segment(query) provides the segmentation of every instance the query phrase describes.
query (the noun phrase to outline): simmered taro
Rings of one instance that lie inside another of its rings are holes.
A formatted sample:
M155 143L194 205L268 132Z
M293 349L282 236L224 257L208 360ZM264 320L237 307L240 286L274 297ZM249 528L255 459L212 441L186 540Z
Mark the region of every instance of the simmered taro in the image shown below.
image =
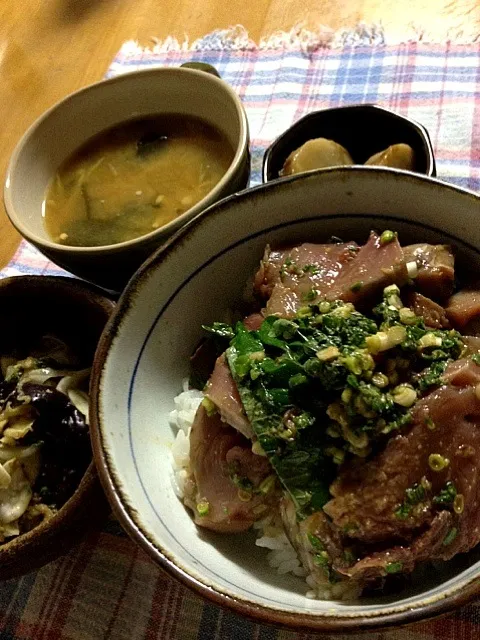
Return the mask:
M0 384L0 542L28 531L45 519L51 517L74 493L91 459L88 423L88 386L89 370L76 371L65 359L68 349L64 348L58 349L58 341L52 341L52 353L40 357L28 357L22 360L7 356L1 358L3 380Z
M279 176L286 176L300 173L311 170L346 165L353 165L354 161L346 148L332 140L324 138L315 138L307 141L297 149L291 152L285 161ZM410 170L415 170L415 152L408 144L398 143L390 146L386 149L378 151L366 160L364 164Z
M282 176L292 175L314 169L336 166L353 164L353 161L348 152L344 147L334 141L323 138L318 138L307 141L299 148L290 154L284 164L282 171Z
M205 329L223 353L212 360L210 378L201 391L187 390L177 398L171 421L181 429L174 447L178 493L194 514L196 525L220 532L242 532L252 526L260 533L256 544L273 549L269 562L283 572L307 575L308 597L352 597L396 583L423 562L448 560L480 543L480 485L477 479L480 446L480 337L460 333L478 317L478 293L474 288L454 292L454 256L449 246L421 244L402 246L396 233L389 230L371 233L366 243L304 244L291 247L267 247L252 285L259 307L242 321L229 325L217 322Z
M365 163L365 165L369 165L382 166L407 170L413 170L415 166L415 157L413 149L407 144L402 143L392 145L386 149L379 152L371 156Z

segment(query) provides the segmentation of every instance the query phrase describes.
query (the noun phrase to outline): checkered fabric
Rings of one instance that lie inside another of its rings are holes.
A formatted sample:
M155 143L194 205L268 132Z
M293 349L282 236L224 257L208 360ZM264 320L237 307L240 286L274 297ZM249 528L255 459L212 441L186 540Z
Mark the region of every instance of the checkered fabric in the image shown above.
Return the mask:
M267 145L296 120L312 110L346 104L378 103L423 123L429 131L435 150L439 178L475 190L480 190L480 44L430 46L411 43L393 47L384 46L302 49L261 49L254 47L234 51L224 48L214 39L207 48L196 45L195 50L153 53L133 47L123 48L107 74L112 75L156 65L175 66L187 61L199 60L213 64L222 76L240 95L247 111L252 139L252 184L260 182L262 155ZM163 573L125 535L112 519L104 529L93 534L67 556L23 578L0 585L0 639L5 640L23 639L48 640L130 640L140 638L168 640L307 640L315 636L278 630L242 619L200 599ZM478 637L480 617L477 604L472 604L449 617L383 633L370 633L369 638L387 640L473 639ZM1 273L2 277L20 274L65 274L28 245L23 242L12 261Z

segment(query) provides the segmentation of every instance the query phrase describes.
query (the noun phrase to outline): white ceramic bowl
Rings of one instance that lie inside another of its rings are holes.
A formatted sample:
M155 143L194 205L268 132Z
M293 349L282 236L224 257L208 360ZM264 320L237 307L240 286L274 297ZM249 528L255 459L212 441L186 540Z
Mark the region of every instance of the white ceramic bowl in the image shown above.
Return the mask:
M202 595L239 612L271 623L312 630L356 630L409 622L445 612L479 592L480 551L461 556L437 570L420 571L413 577L415 586L397 596L363 600L359 603L306 600L303 580L278 576L266 563L265 551L254 546L252 535L227 536L198 530L172 489L171 446L174 436L167 420L174 396L182 390L182 379L188 374L190 354L202 335L201 325L216 320L242 295L244 284L257 268L266 243L326 240L332 235L364 242L371 228L398 230L403 242L446 241L455 246L459 266L480 273L480 198L475 194L426 178L404 172L374 168L342 168L322 171L271 183L225 200L197 217L146 263L129 284L101 340L96 359L92 402L94 454L104 487L116 513L130 535L162 566Z
M241 100L229 85L217 77L203 71L180 68L154 68L130 73L88 86L68 96L43 114L26 132L14 150L8 167L4 193L5 207L11 222L24 237L54 262L74 274L112 290L121 291L129 278L145 259L170 235L201 211L220 199L246 187L250 171L248 144L249 140L248 124ZM62 162L84 143L98 133L128 120L163 113L172 113L199 117L223 132L234 151L234 157L224 176L202 200L171 222L144 236L113 245L93 247L73 247L54 242L47 234L42 215L42 204L47 186Z

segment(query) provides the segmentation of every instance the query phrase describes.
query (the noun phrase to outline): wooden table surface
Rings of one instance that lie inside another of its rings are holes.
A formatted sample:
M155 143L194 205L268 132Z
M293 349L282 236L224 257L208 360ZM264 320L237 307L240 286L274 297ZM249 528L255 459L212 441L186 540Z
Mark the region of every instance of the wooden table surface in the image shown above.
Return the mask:
M352 28L359 22L382 24L388 40L399 41L426 26L430 39L441 42L448 38L472 40L480 33L480 3L476 0L353 0L257 0L250 2L243 0L115 0L0 0L0 116L2 124L0 131L0 173L3 178L9 157L19 137L40 113L70 92L100 79L123 42L132 38L144 45L152 44L152 37L163 38L171 34L181 39L187 34L192 40L217 28L224 28L239 23L245 25L254 41L279 29L288 29L302 21L310 29L323 24L333 29ZM0 215L0 267L9 261L20 239L1 210Z

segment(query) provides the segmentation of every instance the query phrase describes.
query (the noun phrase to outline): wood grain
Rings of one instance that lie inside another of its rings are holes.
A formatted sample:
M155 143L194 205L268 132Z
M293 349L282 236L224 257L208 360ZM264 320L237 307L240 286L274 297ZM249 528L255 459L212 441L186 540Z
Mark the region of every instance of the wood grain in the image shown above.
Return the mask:
M288 29L300 22L311 29L323 24L333 29L351 28L361 21L382 24L388 39L400 40L417 32L425 38L443 42L446 38L472 40L480 31L480 4L475 0L416 0L413 13L410 7L414 4L390 0L351 0L343 2L336 0L257 0L253 3L242 0L178 0L174 2L162 0L1 0L0 7L0 113L2 125L0 129L0 174L3 178L9 157L20 136L39 114L67 94L102 77L112 59L124 41L134 39L145 45L151 44L153 37L163 38L170 34L181 39L187 34L192 40L212 30L239 23L245 25L254 41L278 29ZM1 210L0 215L0 267L9 261L20 239ZM423 34L421 25L426 25L427 33Z

